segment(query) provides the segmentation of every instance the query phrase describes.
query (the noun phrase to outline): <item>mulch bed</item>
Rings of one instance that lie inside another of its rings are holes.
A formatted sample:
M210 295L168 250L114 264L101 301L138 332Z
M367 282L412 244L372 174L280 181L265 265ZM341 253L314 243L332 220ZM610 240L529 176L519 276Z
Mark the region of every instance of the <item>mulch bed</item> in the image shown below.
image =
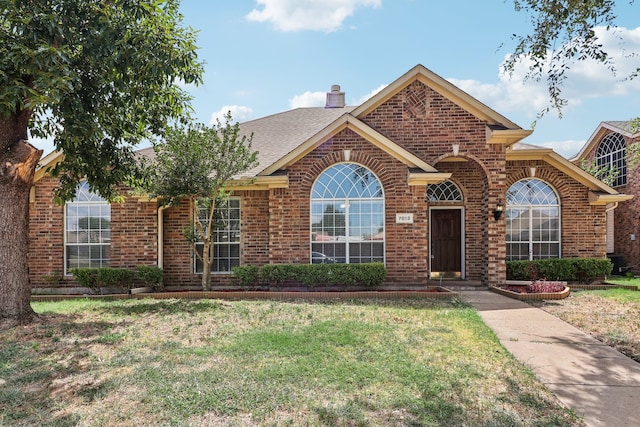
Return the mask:
M442 287L428 287L420 290L390 290L368 291L325 291L321 290L309 291L186 291L131 294L89 295L32 295L31 301L54 301L68 299L142 299L146 298L161 299L181 298L188 299L260 299L271 300L308 299L312 300L329 299L351 299L374 298L388 299L419 298L445 299L457 297L458 293Z

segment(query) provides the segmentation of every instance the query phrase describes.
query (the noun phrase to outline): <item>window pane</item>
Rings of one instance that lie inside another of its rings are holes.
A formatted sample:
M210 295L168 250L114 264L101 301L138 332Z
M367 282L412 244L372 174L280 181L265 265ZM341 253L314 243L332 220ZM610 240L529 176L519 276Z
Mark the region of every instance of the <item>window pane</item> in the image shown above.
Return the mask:
M65 211L65 221L66 255L67 259L66 268L94 267L104 267L109 265L110 253L109 245L111 238L111 211L110 206L102 197L89 191L89 186L85 181L78 185L74 201L66 204Z
M233 198L216 207L214 214L216 219L216 228L213 232L213 239L214 243L213 254L213 259L211 265L211 272L230 272L233 267L240 264L241 217L240 206L240 199ZM208 221L208 207L203 204L199 207L198 214L201 221L205 226ZM195 269L196 273L202 273L203 269L202 261L196 257L195 264ZM202 243L196 243L196 251L201 254L203 246Z
M555 258L560 256L560 216L558 198L553 189L543 181L538 179L524 179L512 185L507 192L506 228L507 260L514 260L548 258Z
M507 243L507 260L529 260L529 255L528 244L516 243Z
M311 259L313 263L326 262L368 262L375 257L370 253L374 244L370 243L364 246L355 242L376 242L375 246L383 253L375 259L383 260L384 246L384 199L381 183L373 173L365 167L350 163L339 163L325 170L317 179L311 191L310 217L311 239Z

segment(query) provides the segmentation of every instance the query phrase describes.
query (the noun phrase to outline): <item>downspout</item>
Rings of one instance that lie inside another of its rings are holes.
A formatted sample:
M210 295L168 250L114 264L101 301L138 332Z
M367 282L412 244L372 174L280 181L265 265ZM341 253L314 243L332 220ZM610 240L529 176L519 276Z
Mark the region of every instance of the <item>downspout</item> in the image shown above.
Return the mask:
M159 206L157 213L157 265L159 268L163 268L163 212L166 208L166 206Z
M611 211L616 209L618 206L619 202L615 202L608 204L606 208L605 209L605 214L606 214ZM611 207L607 207L610 205L611 205Z

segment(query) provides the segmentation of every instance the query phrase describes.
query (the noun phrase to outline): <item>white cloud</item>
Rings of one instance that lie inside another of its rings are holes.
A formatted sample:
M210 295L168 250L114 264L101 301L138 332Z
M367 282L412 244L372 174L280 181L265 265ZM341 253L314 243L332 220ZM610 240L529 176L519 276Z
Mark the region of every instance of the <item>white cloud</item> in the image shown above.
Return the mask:
M549 141L534 145L539 145L547 148L551 148L557 153L568 159L569 159L576 155L584 145L587 142L584 140L566 140L562 141Z
M326 103L326 92L313 92L307 91L300 95L295 96L289 100L289 107L292 109L296 108L319 107L324 107ZM376 94L388 85L385 84L378 87L356 100L354 105L360 105Z
M229 106L224 106L219 110L212 113L210 120L210 125L215 125L218 119L223 125L225 122L224 115L231 111L232 119L233 123L238 122L243 122L249 120L253 118L253 112L252 108L244 106L233 105Z
M43 150L43 157L55 150L54 137L42 138L30 136L28 142L35 147Z
M355 105L360 105L375 95L382 90L388 85L384 84L379 86L367 94L366 94L356 101Z
M640 67L640 56L631 54L631 52L640 52L640 27L633 29L619 28L607 32L603 27L597 27L596 32L605 49L610 55L616 70L615 76L605 65L592 60L575 62L566 73L567 78L562 87L562 96L569 101L565 111L582 104L585 99L623 95L640 94L640 77L632 80L625 78ZM499 73L499 82L490 84L469 80L448 79L452 83L496 110L507 114L515 111L524 112L532 117L548 106L549 98L545 81L536 81L525 78L530 62L524 60L517 64L511 76Z
M300 95L295 96L289 100L289 105L291 109L299 108L312 107L321 107L325 106L326 102L326 92L313 92L307 91Z
M304 1L296 0L256 0L258 7L262 6L262 9L253 9L246 17L249 21L264 22L270 22L278 30L285 32L306 30L332 32L341 28L345 19L354 14L355 8L366 7L377 8L381 6L381 0L308 0Z

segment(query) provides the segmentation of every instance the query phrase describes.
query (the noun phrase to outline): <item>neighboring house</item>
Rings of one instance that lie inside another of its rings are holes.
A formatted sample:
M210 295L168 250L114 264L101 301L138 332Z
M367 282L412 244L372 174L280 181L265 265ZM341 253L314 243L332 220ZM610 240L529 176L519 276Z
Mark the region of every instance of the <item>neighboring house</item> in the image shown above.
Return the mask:
M506 260L563 257L605 257L606 212L628 197L601 182L551 150L521 143L530 133L419 64L358 107L346 107L338 85L328 94L326 108L299 108L241 124L242 132L254 134L253 148L259 151L259 165L238 179L255 178L249 186L238 187L222 214L227 226L218 231L212 285L231 284L230 270L237 265L326 262L385 262L388 286L427 285L431 279L456 279L472 285L505 283ZM132 267L139 264L163 266L167 286L200 286L199 265L180 231L194 220L187 205L163 209L143 198L128 197L124 203L109 205L80 185L76 199L63 207L52 204L51 192L57 182L43 171L62 154L53 154L44 159L32 194L30 268L33 287L46 286L45 276L57 271L65 274L63 282L72 284L68 269L81 266ZM149 148L140 154L151 155Z
M579 166L584 160L588 164L593 162L598 166L616 171L612 185L617 191L631 195L636 196L633 200L608 211L607 218L607 254L614 262L614 273L623 273L630 269L635 272L640 272L640 196L640 171L628 163L627 147L631 144L640 142L640 129L633 129L631 121L607 121L601 122L578 154L571 160Z

